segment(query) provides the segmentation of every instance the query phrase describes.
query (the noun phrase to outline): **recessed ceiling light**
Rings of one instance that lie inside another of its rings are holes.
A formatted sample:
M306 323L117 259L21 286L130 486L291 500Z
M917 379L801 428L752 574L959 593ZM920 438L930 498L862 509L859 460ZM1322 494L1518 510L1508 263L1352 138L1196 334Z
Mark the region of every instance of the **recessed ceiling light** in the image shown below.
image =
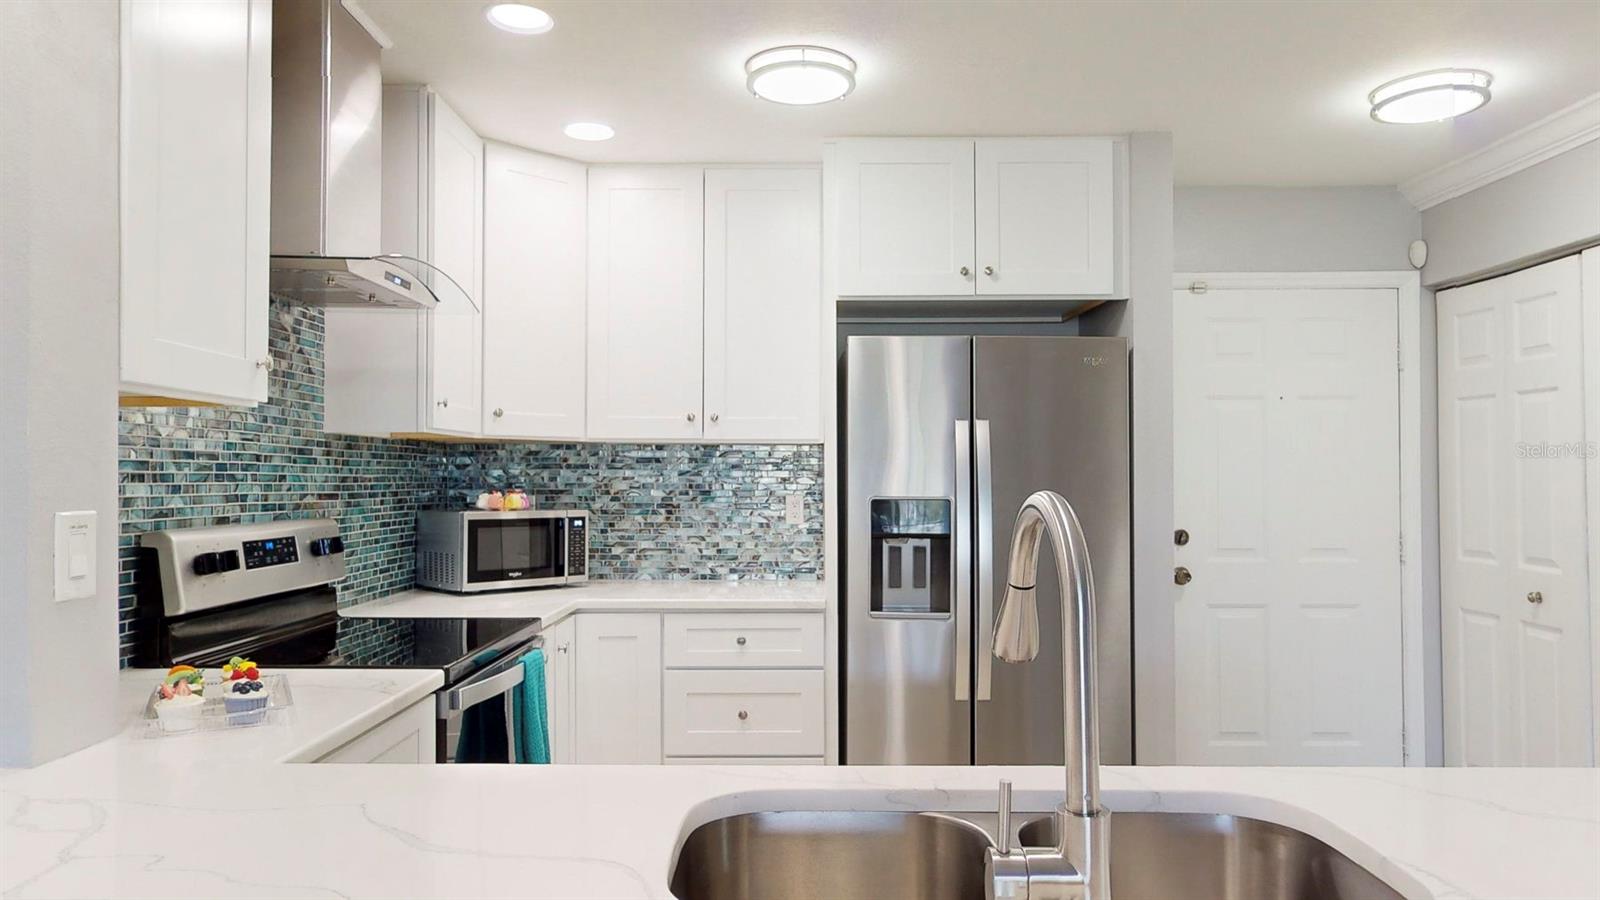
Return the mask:
M554 22L552 17L541 9L522 3L497 3L488 7L485 14L489 22L500 29L517 34L530 35L547 32L553 28Z
M841 52L819 46L791 45L769 49L753 55L746 61L747 87L756 97L785 105L814 105L842 99L855 88L856 61Z
M1444 68L1398 78L1381 85L1369 94L1372 118L1384 123L1415 124L1441 121L1463 115L1479 108L1489 101L1492 76L1488 72L1472 69Z
M567 136L574 139L588 141L602 141L611 139L615 134L614 129L605 124L588 122L578 122L565 125L564 132Z

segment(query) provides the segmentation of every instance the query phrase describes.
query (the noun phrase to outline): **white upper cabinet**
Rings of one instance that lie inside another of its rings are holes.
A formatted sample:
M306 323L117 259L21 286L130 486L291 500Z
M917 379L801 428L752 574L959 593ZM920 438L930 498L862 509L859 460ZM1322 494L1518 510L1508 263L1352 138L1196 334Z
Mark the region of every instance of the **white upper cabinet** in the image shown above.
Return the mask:
M835 148L833 180L837 203L838 294L847 297L1110 297L1123 295L1119 251L1124 218L1118 175L1126 144L1118 138L842 139Z
M326 312L326 431L366 434L409 434L478 435L482 429L483 353L483 143L431 88L415 85L384 86L382 250L419 258L437 268L417 267L440 301L433 310L423 312L332 308Z
M974 291L974 192L973 143L970 139L887 139L842 140L837 147L838 291L845 296L938 295L971 295Z
M697 167L596 167L589 172L589 279L587 344L588 435L597 439L697 439L701 437L702 392L703 222L702 170Z
M980 295L1109 295L1115 287L1114 146L1110 140L1091 138L982 139L976 142L976 292Z
M585 435L585 272L586 166L502 144L489 143L485 155L484 242L483 434L498 437L580 439Z
M133 403L139 398L251 404L267 399L268 257L271 125L271 0L232 0L203 4L161 0L122 3L121 154L121 391Z
M710 440L821 440L822 301L820 279L821 181L818 169L708 169L705 174L704 436Z

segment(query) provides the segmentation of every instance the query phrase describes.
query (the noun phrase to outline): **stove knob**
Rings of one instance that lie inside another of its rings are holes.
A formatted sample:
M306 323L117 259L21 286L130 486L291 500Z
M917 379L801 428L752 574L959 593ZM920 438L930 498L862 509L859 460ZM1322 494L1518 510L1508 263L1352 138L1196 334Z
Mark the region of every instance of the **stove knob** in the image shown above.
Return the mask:
M238 550L227 550L219 553L219 571L225 572L238 570L240 567L240 558Z
M334 537L314 539L311 543L310 549L312 556L319 557L343 553L345 549L342 537Z
M193 560L192 569L195 575L200 576L212 575L220 571L220 553L212 552L197 555Z

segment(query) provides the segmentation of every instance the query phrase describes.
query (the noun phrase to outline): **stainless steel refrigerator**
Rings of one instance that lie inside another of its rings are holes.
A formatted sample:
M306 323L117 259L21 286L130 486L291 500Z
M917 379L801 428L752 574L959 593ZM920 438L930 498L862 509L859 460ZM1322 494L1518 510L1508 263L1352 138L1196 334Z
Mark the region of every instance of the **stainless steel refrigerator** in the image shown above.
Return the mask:
M1085 530L1095 580L1102 762L1132 763L1131 591L1128 345L1120 338L975 336L900 337L848 337L843 382L843 534L842 668L845 764L1059 764L1063 763L1061 617L1058 576L1046 541L1039 569L1041 652L1033 662L1013 666L991 658L990 634L1016 511L1027 494L1043 489L1058 491L1073 505Z

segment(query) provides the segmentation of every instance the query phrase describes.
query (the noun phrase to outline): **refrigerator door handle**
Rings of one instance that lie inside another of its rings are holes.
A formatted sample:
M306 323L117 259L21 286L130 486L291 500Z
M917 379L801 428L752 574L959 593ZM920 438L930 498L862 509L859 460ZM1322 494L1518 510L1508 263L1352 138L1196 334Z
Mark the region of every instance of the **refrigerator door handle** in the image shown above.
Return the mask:
M971 468L970 451L972 432L970 419L956 419L954 427L955 495L954 502L955 560L953 575L955 579L955 672L954 699L958 702L969 701L971 679L972 627L972 571Z
M994 523L990 421L976 418L974 443L976 459L976 521L977 565L974 573L978 591L976 701L991 700L991 682L994 661L992 651L994 607L994 582L996 575L994 553Z

